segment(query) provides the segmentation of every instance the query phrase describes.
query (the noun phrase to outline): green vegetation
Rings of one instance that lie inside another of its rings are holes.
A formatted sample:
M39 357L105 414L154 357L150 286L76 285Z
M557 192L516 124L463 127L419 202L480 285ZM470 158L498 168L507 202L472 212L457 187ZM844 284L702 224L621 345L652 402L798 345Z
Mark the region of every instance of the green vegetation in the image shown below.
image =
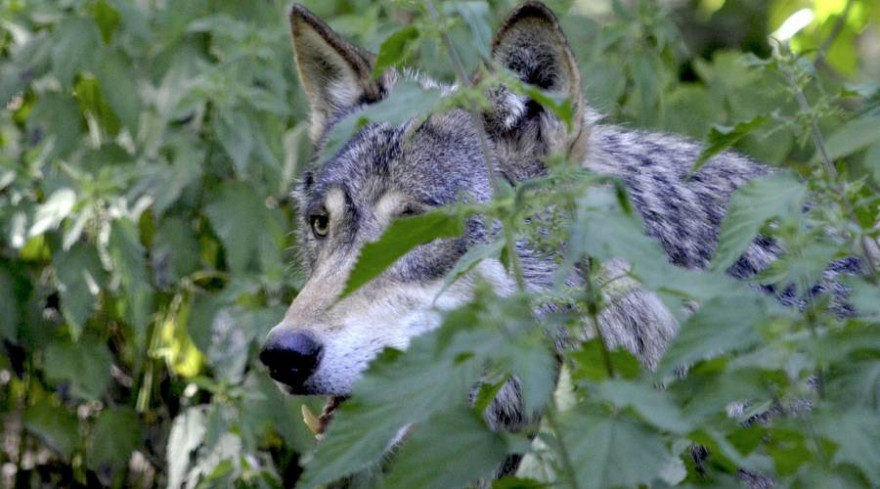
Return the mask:
M551 158L548 176L515 189L499 186L491 206L468 206L395 223L349 280L347 293L366 282L413 246L457 231L464 216L478 212L503 222L506 238L468 253L449 281L487 256L500 256L516 272L509 245L518 236L551 246L568 241L563 268L586 263L587 290L500 297L485 289L472 304L447 315L442 329L418 338L406 353L388 351L377 359L355 391L356 402L344 403L320 448L300 419L303 402L317 412L321 400L284 398L255 360L259 345L305 280L296 267L290 186L310 156L304 97L295 79L285 0L4 0L0 6L0 266L0 394L2 483L17 487L285 487L317 487L357 472L355 486L451 488L489 476L508 453L529 453L520 474L493 483L495 488L559 488L735 486L738 467L773 475L787 487L878 487L880 474L880 273L847 281L860 317L845 320L831 314L821 299L800 312L784 308L721 273L760 231L776 237L788 252L761 277L807 290L833 258L864 256L877 245L880 203L880 3L874 0L552 1L579 59L589 103L617 123L682 133L707 141L706 157L732 146L785 171L737 192L711 270L699 272L673 268L655 243L645 237L625 197L608 181ZM442 81L462 80L449 48L471 74L487 55L492 30L514 1L313 1L304 3L340 31L378 53L379 67L411 65ZM555 390L556 359L543 329L583 327L573 315L550 315L539 327L531 312L540 301L576 301L580 317L595 318L602 300L602 261L619 256L633 263L632 279L657 292L675 312L699 302L655 372L644 371L627 352L606 350L600 337L562 355L563 376ZM493 433L477 414L513 375L521 378L526 405L546 413L531 435ZM442 101L411 86L364 114L376 120L407 117L453 104L479 106L482 87L466 87ZM523 220L552 204L568 222L554 236L541 236ZM788 42L768 43L767 36L804 7L812 20ZM375 467L400 426L417 426L383 475ZM806 400L813 409L744 428L740 421ZM533 91L531 95L564 119L572 112L566 101ZM690 452L695 442L709 449L708 463L697 468ZM338 143L362 121L348 120L334 134ZM728 416L729 404L750 399L743 413ZM466 402L472 386L483 380L473 407ZM685 379L672 375L681 364L693 365Z

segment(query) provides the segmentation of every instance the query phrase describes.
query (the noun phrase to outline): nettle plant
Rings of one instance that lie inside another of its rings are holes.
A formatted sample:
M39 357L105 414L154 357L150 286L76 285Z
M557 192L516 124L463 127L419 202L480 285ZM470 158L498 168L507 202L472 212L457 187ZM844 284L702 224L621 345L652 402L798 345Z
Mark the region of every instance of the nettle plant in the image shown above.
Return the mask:
M353 487L451 488L481 481L494 487L735 487L740 469L769 476L785 487L872 487L880 485L880 278L868 256L876 252L880 175L880 91L876 85L842 85L823 76L833 38L819 52L793 51L782 41L763 59L729 51L693 63L698 83L677 82L683 42L666 11L651 1L612 2L614 18L604 23L573 15L561 19L579 54L588 102L617 118L706 138L706 148L693 169L734 144L782 168L747 185L734 194L712 265L701 271L677 269L644 230L620 182L581 169L561 155L548 155L546 176L512 187L498 180L488 204L458 206L395 221L380 239L364 248L345 290L355 291L417 245L458 234L473 215L496 224L495 239L468 252L446 279L450 285L486 258L500 258L520 287L504 297L485 285L469 305L446 314L442 327L415 340L405 352L387 350L374 361L317 444L299 418L320 408L313 400L284 398L255 361L258 346L303 282L289 261L290 184L308 156L307 129L289 48L288 2L191 1L142 3L119 0L34 0L0 5L0 99L7 109L0 114L0 332L6 354L0 360L0 399L6 441L0 459L14 466L17 485L148 487L322 487L344 480ZM319 162L367 122L398 122L459 106L474 114L487 107L486 91L500 84L528 96L569 124L574 112L564 94L543 92L490 65L489 46L493 16L513 6L502 1L347 3L335 10L335 25L371 44L377 53L375 72L411 66L458 89L444 96L415 84L398 87L390 97L339 123ZM635 285L654 291L682 323L679 333L655 369L647 370L627 351L610 349L595 324L605 301ZM759 234L775 239L786 253L752 282L792 285L798 293L808 292L831 261L860 257L866 273L844 279L855 316L836 315L821 296L800 309L786 307L723 273ZM535 413L517 434L492 431L481 416L504 384L515 377L520 384L527 413ZM514 247L518 241L560 254L557 286L538 293L526 291ZM625 278L609 281L604 265L615 258L632 264ZM524 458L516 475L493 481L497 469L512 455ZM867 19L879 9L867 1L851 1L846 8ZM567 287L563 278L577 269L585 279L583 287ZM829 19L829 34L853 36L850 23L836 29ZM407 425L406 442L387 450ZM561 336L591 340L559 345ZM560 15L572 5L551 5Z

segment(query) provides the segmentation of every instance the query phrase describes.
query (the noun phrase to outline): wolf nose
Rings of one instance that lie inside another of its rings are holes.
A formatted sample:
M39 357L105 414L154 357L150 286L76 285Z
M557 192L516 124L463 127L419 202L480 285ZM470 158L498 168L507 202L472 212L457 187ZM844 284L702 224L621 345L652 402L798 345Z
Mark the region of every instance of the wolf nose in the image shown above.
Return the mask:
M303 385L306 381L317 369L323 349L311 333L303 331L291 331L278 331L270 334L260 353L259 359L268 368L272 378L289 386L296 393L302 393Z

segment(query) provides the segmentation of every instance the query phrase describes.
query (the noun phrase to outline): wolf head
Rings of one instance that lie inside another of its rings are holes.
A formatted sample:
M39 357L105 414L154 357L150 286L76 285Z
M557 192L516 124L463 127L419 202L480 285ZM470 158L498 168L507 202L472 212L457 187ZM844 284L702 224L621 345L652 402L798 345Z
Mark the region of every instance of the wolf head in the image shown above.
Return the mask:
M578 71L571 51L553 13L540 3L526 3L513 12L501 26L491 45L494 68L510 70L526 83L568 96L576 114L570 128L539 104L498 85L487 93L492 109L480 113L476 121L470 112L457 108L397 126L376 122L361 129L330 158L313 164L305 172L295 192L298 203L299 237L302 265L309 278L280 323L270 332L260 357L272 374L290 393L345 396L370 360L385 347L405 348L414 336L439 326L442 311L461 305L471 298L477 280L486 280L502 293L512 289L512 281L499 260L488 260L440 295L445 275L471 246L488 238L485 224L476 218L468 223L463 237L435 241L412 250L370 283L338 301L362 245L377 239L392 220L454 203L462 198L481 203L491 199L489 168L512 183L543 173L542 158L550 152L561 152L576 160L583 153L586 136ZM311 139L320 153L329 132L341 119L391 94L401 75L392 70L373 78L374 55L344 40L305 8L296 4L290 15L297 69L310 106ZM481 133L485 129L493 160L487 165Z

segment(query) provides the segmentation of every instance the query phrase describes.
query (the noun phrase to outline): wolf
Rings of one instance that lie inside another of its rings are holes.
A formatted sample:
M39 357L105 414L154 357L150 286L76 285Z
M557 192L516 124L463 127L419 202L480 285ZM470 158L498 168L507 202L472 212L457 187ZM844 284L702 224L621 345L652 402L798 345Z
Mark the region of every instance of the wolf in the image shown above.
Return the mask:
M537 102L502 86L488 92L489 108L475 114L463 109L451 109L402 124L371 123L356 132L332 157L311 162L295 188L301 265L308 279L279 324L270 331L259 356L271 375L289 394L330 396L329 412L345 398L370 361L386 346L404 350L412 338L438 327L445 311L462 306L472 298L479 283L487 282L500 294L511 293L518 285L499 259L485 259L466 276L444 289L445 276L468 250L490 238L493 231L480 221L469 221L463 236L431 242L413 249L368 284L340 300L348 276L364 244L378 239L392 220L467 200L486 203L492 196L492 177L516 185L546 173L545 157L559 153L586 169L621 179L644 224L645 232L661 244L672 264L693 269L705 268L712 258L731 194L745 183L771 170L733 151L716 155L691 176L690 171L702 149L699 143L674 135L638 131L605 123L584 101L579 71L572 51L553 11L538 2L526 2L514 10L501 25L491 43L491 60L496 67L508 70L528 85L567 96L573 109L573 124L567 125ZM310 136L317 156L327 146L329 134L340 121L386 98L407 76L425 85L424 77L391 69L374 78L375 55L349 42L301 5L294 5L290 13L296 68L310 108ZM653 292L636 287L610 301L599 317L599 326L610 345L627 348L649 368L654 367L679 327L675 317ZM519 244L517 248L527 289L538 291L552 286L556 262ZM751 277L771 263L779 252L771 240L756 239L727 273L737 278ZM504 388L491 408L490 420L497 428L515 430L523 418L515 390ZM494 158L488 161L482 146L487 140Z

